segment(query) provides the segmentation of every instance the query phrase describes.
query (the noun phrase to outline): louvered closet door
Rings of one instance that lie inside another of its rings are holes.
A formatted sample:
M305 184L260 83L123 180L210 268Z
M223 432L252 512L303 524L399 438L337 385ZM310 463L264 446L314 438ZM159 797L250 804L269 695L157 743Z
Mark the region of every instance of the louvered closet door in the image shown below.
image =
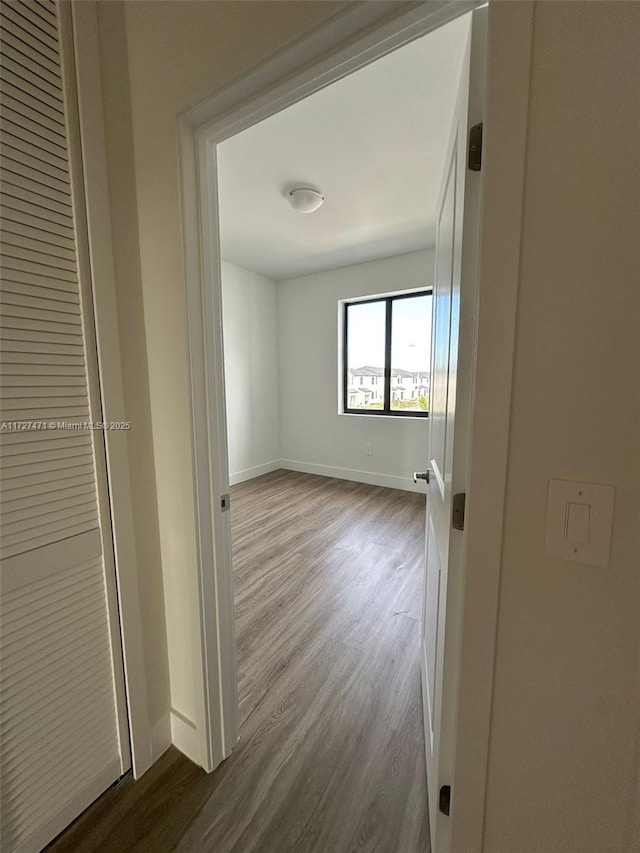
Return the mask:
M100 420L95 349L84 236L81 174L77 169L77 110L73 93L69 10L48 2L2 2L1 87L1 174L2 280L0 292L1 464L0 520L2 569L1 632L1 802L3 851L38 851L129 768L128 742L108 511L103 436L88 425Z

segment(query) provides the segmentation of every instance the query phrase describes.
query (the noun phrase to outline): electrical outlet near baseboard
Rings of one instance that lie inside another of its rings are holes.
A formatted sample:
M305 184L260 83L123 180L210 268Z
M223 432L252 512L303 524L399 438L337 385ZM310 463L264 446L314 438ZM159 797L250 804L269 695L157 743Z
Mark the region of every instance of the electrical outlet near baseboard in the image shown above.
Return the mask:
M364 447L365 455L370 456L374 455L373 454L373 445L370 443L365 443Z

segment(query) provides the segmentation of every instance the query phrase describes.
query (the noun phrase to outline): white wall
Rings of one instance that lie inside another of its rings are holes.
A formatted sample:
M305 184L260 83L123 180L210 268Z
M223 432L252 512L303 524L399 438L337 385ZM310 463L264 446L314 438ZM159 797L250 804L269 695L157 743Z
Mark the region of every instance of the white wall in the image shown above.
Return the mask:
M411 479L413 471L424 468L428 460L427 438L428 422L424 419L372 417L338 414L339 367L338 362L338 300L433 285L434 251L427 250L287 280L278 284L278 311L280 382L280 445L282 467L424 492L423 484L415 486ZM365 456L364 443L373 444L373 456Z
M505 517L484 846L487 853L627 853L640 850L639 826L633 794L638 765L640 698L639 458L638 329L640 282L637 140L640 5L631 3L541 2L535 10L522 244ZM617 488L610 563L605 569L547 557L544 548L548 481L553 478L609 483Z
M266 277L223 260L222 268L223 330L229 465L230 484L237 483L279 467L279 429L276 283Z

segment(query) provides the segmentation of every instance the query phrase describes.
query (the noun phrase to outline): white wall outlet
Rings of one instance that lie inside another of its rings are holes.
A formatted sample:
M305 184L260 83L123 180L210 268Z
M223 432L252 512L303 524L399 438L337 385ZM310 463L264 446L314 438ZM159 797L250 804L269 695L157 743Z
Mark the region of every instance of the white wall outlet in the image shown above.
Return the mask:
M370 456L374 455L373 454L373 445L370 443L365 443L364 447L365 451L365 455Z

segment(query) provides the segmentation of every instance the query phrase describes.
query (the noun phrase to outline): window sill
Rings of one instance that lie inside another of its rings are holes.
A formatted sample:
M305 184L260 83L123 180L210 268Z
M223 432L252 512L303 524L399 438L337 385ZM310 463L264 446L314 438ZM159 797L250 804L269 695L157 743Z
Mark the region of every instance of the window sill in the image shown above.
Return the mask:
M379 420L390 420L399 422L406 421L428 421L428 415L406 415L374 414L364 412L360 413L338 411L338 415L342 417L369 418Z

